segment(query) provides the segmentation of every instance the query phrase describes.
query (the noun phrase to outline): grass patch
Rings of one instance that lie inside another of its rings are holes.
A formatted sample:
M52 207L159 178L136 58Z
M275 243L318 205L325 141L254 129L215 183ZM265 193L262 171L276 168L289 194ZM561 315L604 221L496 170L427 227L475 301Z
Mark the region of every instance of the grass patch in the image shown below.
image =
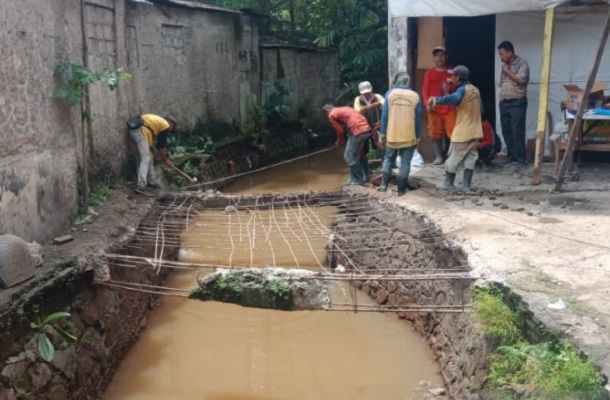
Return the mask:
M510 393L524 390L529 393L531 399L604 399L603 390L604 380L595 366L583 358L575 348L554 341L529 344L518 327L519 315L506 304L504 293L496 287L474 291L474 310L482 329L488 337L496 339L499 343L497 350L491 357L490 369L486 381L486 389L506 393L495 398L518 398Z
M517 343L524 340L523 336L518 326L518 313L512 310L504 301L504 295L498 288L490 288L488 289L476 290L474 293L474 307L475 313L478 317L480 326L487 336L495 339L499 339L503 346Z

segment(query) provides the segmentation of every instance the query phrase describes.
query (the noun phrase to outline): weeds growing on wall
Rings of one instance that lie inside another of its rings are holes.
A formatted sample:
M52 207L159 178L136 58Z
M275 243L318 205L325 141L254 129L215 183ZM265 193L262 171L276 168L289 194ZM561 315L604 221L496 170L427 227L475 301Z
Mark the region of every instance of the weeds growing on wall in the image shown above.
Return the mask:
M210 157L214 156L219 146L228 141L235 140L241 136L239 129L227 123L208 121L204 119L200 118L193 123L180 130L178 134L171 136L168 142L167 150L172 162L190 176L199 178L205 163ZM171 170L164 169L164 174L166 181L177 186L181 186L187 182L183 177Z
M36 331L38 350L43 360L50 363L55 359L55 347L48 335L45 331L45 327L50 326L63 341L65 345L76 343L77 338L56 324L56 320L63 318L70 317L70 314L66 312L56 312L43 318L41 317L37 318L36 321L31 323L31 327Z
M55 91L55 97L67 102L71 106L80 106L81 115L83 122L81 130L81 153L80 166L82 189L82 199L83 207L86 211L89 206L89 199L90 191L87 153L88 155L87 133L91 134L91 105L88 96L89 85L100 83L105 84L112 92L116 89L120 81L127 81L132 79L131 75L122 71L121 69L114 69L104 68L97 70L91 70L86 66L68 62L57 64L55 71L55 75L59 77L62 81Z
M573 347L554 341L543 343L528 343L518 325L518 314L507 305L502 291L496 288L475 290L474 297L474 308L482 329L491 338L498 340L500 344L496 351L491 357L490 369L486 382L486 389L500 393L492 398L502 399L523 398L518 396L514 392L527 392L530 399L602 399L603 379L596 367L584 359Z
M254 105L251 109L248 115L248 126L246 136L260 137L264 138L271 130L278 127L288 119L288 114L290 107L290 103L287 98L290 94L290 90L280 83L276 81L273 85L273 89L269 91L269 93L262 106L258 106Z
M107 200L111 193L110 187L104 183L99 182L92 185L89 195L89 206L98 207L102 206ZM79 175L77 178L77 197L78 203L76 219L86 217L89 212L89 207L85 208L84 197L82 193L83 187L82 183L82 179Z

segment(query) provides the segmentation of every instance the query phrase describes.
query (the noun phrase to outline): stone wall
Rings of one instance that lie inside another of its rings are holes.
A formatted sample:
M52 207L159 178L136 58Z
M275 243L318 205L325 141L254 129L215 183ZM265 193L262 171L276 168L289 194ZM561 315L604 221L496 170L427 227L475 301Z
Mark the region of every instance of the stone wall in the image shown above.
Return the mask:
M92 123L88 138L88 150L90 175L97 179L107 180L117 177L120 173L127 156L126 137L124 129L125 121L130 115L129 104L127 95L131 83L121 83L116 90L112 91L104 84L96 84L91 86L89 92L91 111ZM125 34L126 2L119 0L100 0L90 1L84 2L84 34L86 38L86 65L93 70L98 70L102 68L120 68L124 69L127 62L125 44ZM70 60L76 62L80 60Z
M0 31L0 75L3 87L0 93L0 180L0 233L11 233L33 240L45 240L67 221L74 212L76 205L76 132L80 132L80 120L73 112L53 99L55 84L53 76L56 63L62 60L82 60L82 47L80 29L80 2L76 0L51 1L25 0L5 0L0 3L0 14L3 27Z
M444 240L442 233L424 218L395 205L383 204L379 200L371 199L365 201L351 202L343 209L335 224L335 231L340 235L349 237L345 252L360 268L368 273L394 274L450 272L463 269L468 259L461 249L453 247ZM450 398L461 399L479 399L478 392L482 387L486 371L485 367L488 345L482 333L476 329L476 323L468 313L397 312L398 317L407 321L427 339L440 367ZM438 281L365 281L356 283L364 292L380 303L398 307L463 305L471 302L471 288L469 280ZM352 225L372 227L365 235L354 235ZM344 259L341 264L350 266Z
M260 60L258 42L258 23L250 17L240 13L176 7L162 9L154 5L143 3L130 3L126 21L128 40L129 72L134 73L132 113L152 112L161 115L172 114L182 123L191 123L196 117L203 117L209 120L220 121L239 126L245 123L250 106L256 102L260 89Z
M279 45L264 45L262 52L263 63L262 70L262 98L264 103L276 89L275 85L280 85L288 91L287 102L290 118L306 120L306 128L318 128L327 126L328 122L321 108L325 103L333 101L340 84L340 71L338 53L297 47L283 47Z
M0 142L0 234L11 233L29 240L44 242L60 231L77 212L77 165L81 157L81 117L79 107L69 107L53 97L59 81L54 77L55 66L63 62L86 64L92 69L108 67L122 69L133 74L132 82L121 83L115 92L102 85L93 85L90 89L92 128L87 134L89 169L94 180L113 180L126 168L130 148L124 125L128 116L146 112L175 115L181 125L191 125L198 117L244 127L253 104L260 104L261 84L261 54L259 49L258 22L251 16L198 3L162 1L163 6L122 0L60 0L48 1L26 0L5 0L0 3L0 46L3 56L0 60L0 68L4 89L0 95ZM295 52L296 64L290 74L296 86L309 88L295 92L300 96L311 96L309 103L316 104L334 88L339 71L336 56L331 53Z

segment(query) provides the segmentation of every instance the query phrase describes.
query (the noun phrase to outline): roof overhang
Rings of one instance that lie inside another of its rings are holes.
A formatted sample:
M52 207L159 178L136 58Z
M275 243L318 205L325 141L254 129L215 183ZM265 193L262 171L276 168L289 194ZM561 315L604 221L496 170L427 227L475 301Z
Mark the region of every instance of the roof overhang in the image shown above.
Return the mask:
M514 12L541 10L556 7L565 3L570 3L570 0L389 0L389 14L393 17L440 17L463 16L474 16Z

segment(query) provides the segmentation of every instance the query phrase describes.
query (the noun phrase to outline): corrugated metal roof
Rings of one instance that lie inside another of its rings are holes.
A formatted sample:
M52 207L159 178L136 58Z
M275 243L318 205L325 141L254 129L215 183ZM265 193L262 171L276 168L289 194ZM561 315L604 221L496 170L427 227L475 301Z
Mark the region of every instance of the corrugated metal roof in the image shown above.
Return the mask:
M171 7L187 8L189 9L207 11L214 11L227 13L238 14L242 13L238 10L225 8L218 6L200 2L195 1L177 0L150 0L150 2L157 5L161 5Z

